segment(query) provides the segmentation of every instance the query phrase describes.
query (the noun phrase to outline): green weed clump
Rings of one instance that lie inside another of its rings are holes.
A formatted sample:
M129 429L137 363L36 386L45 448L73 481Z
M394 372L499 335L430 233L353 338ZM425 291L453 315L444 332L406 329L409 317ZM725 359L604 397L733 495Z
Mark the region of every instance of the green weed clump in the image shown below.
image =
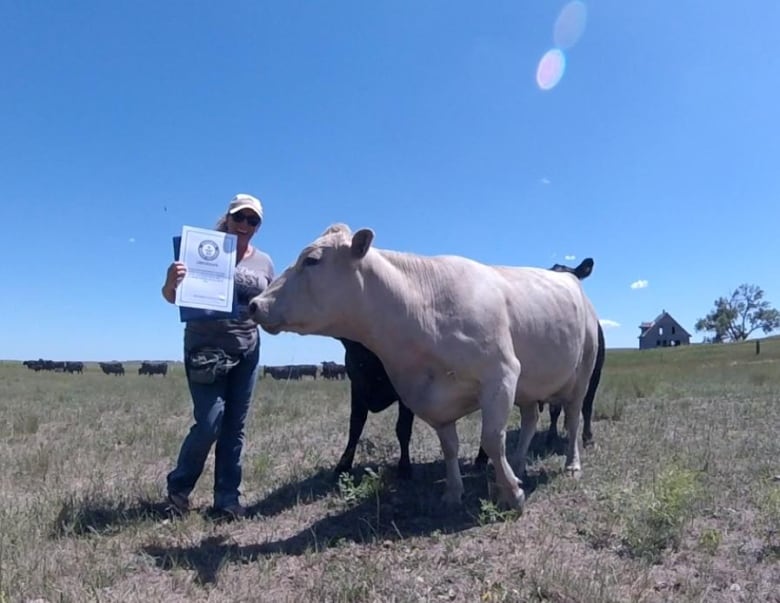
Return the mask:
M715 555L723 540L723 535L721 531L713 528L709 528L702 531L699 536L699 548L710 555Z
M370 468L365 468L365 474L358 484L350 473L343 473L339 476L338 485L339 495L343 503L348 507L356 506L363 502L379 496L382 490L382 480L381 476Z
M501 509L498 504L490 500L480 499L480 510L477 518L480 525L487 525L493 523L511 521L520 517L520 511L509 509Z
M631 556L644 559L653 563L659 562L665 550L670 549L676 550L680 544L685 527L692 518L701 495L701 486L696 474L692 471L673 466L663 471L650 486L633 493L627 502L624 541L627 550Z

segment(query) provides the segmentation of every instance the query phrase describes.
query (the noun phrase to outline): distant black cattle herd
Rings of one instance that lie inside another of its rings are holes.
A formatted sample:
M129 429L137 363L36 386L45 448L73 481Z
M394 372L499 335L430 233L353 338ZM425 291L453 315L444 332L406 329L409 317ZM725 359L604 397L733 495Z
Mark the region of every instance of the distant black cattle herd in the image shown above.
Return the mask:
M276 380L300 380L307 376L317 380L318 374L322 379L331 380L335 380L346 379L346 366L333 362L327 361L322 363L321 371L318 366L313 364L299 365L264 366L261 377L270 377Z
M80 361L56 361L40 359L23 361L23 365L36 372L45 371L76 373L82 374L85 369L85 364ZM168 362L155 362L143 361L138 371L139 375L145 374L150 375L159 374L165 376L168 370ZM107 375L125 375L125 369L123 363L115 361L110 362L98 362L99 366L102 372Z
M317 365L298 365L264 366L260 376L265 377L269 376L276 380L300 380L305 377L318 378L329 380L339 380L346 379L347 374L345 365L327 361L322 363L321 368ZM84 373L85 367L84 362L58 361L39 359L23 361L23 365L36 372L45 371L76 373ZM143 361L138 369L138 375L158 375L166 376L168 371L168 362L161 362ZM101 372L107 375L125 375L125 369L122 362L98 362Z
M48 371L75 373L82 373L84 369L84 362L61 361L57 361L38 359L40 360L32 360L24 361L23 365L32 370L38 372L43 370Z

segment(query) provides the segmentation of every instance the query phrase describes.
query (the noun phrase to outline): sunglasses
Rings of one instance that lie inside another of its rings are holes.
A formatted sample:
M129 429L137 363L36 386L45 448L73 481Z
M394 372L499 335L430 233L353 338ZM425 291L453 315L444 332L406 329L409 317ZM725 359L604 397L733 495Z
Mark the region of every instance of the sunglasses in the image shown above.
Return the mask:
M250 226L255 227L261 223L261 219L257 216L252 215L248 215L238 212L240 213L230 214L233 221L237 223L242 223L245 219Z

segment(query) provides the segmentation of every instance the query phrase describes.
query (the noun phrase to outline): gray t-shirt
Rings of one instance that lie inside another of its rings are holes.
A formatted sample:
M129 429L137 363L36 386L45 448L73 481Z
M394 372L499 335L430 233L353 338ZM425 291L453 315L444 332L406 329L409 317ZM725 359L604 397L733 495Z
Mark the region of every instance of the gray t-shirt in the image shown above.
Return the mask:
M269 255L253 247L253 252L237 264L234 275L234 296L239 315L237 319L189 321L185 325L184 346L186 352L204 346L219 347L229 354L238 355L254 350L259 341L258 326L249 318L248 305L252 298L263 292L274 277L274 265Z

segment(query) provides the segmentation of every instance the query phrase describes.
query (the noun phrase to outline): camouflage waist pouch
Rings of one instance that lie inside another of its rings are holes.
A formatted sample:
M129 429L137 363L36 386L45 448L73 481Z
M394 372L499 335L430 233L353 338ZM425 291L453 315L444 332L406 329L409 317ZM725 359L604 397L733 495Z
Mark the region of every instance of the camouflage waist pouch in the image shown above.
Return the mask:
M218 379L223 377L235 366L240 362L240 357L231 356L219 348L205 347L188 352L186 361L189 379L194 383L207 384L213 383Z

